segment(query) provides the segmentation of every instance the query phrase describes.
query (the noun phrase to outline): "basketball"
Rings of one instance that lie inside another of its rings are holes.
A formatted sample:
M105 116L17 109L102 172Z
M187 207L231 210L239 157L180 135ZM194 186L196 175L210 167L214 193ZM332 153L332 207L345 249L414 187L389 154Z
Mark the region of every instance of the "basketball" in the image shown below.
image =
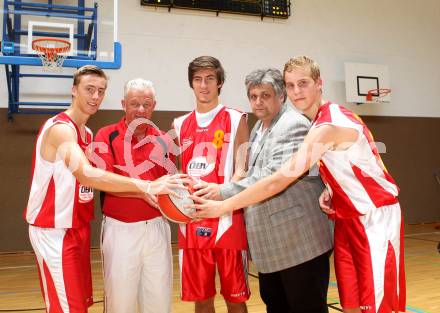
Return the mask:
M169 194L164 194L158 195L158 201L160 210L163 216L169 220L176 223L187 223L191 221L189 214L195 213L195 209L183 207L186 205L190 205L195 204L193 200L188 197L192 193L185 189L176 189L172 190L182 197L181 199Z

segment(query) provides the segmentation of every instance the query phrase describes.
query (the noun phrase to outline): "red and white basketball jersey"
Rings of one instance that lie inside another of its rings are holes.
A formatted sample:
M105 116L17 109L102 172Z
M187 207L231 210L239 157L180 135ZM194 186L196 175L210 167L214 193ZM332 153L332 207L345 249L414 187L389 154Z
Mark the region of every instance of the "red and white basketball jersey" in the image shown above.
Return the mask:
M395 182L385 168L371 134L367 127L356 114L337 104L328 102L320 107L311 129L326 125L330 125L355 129L359 134L357 141L347 150L339 151L327 151L322 157L320 163L320 170L321 176L332 196L332 204L336 212L334 218L349 218L364 215L372 209L397 203L397 198L399 190Z
M230 180L233 174L234 166L234 142L239 123L244 113L226 107L220 104L209 112L203 114L193 111L174 120L174 127L179 138L182 172L207 182L221 184ZM242 210L215 219L208 219L179 226L179 248L196 248L201 249L210 248L247 249L246 234Z
M35 147L32 166L32 179L29 199L27 207L24 213L24 217L29 224L40 227L49 228L76 228L87 224L93 217L93 189L89 187L81 185L72 174L71 170L67 168L63 160L58 158L53 162L45 161L41 155L41 148L42 140L47 130L54 125L60 123L68 125L75 130L77 137L77 141L83 152L92 140L92 132L86 127L86 142L81 137L80 132L76 124L72 121L68 115L63 112L52 118L46 121L40 130Z

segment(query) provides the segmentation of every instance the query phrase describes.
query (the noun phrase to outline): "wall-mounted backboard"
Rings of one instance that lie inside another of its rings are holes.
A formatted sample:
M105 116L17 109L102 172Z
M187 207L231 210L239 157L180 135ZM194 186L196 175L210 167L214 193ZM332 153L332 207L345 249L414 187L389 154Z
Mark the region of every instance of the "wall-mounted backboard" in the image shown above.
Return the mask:
M61 0L57 1L47 0L11 0L3 2L3 29L1 41L0 64L36 66L41 66L41 60L32 47L33 39L56 38L70 42L70 49L62 66L76 68L88 64L93 64L105 69L117 69L121 67L121 45L118 40L118 0Z
M375 89L391 89L388 66L387 65L356 63L346 63L345 65L345 75L346 97L346 102L357 103L367 103L366 97L369 91ZM387 95L381 98L381 102L391 102L391 93L388 93Z
M20 83L25 79L35 79L34 84L26 83L34 91L43 86L50 86L51 91L57 89L58 83L47 84L46 79L72 79L73 70L65 68L78 68L85 65L95 65L105 69L120 69L122 62L122 47L118 39L118 0L4 0L1 17L3 26L0 49L0 64L5 64L6 78L6 86L8 93L8 119L12 120L14 114L24 114L55 113L60 109L67 107L71 102L71 95L67 93L67 101L53 101L49 100L39 101L30 101Z

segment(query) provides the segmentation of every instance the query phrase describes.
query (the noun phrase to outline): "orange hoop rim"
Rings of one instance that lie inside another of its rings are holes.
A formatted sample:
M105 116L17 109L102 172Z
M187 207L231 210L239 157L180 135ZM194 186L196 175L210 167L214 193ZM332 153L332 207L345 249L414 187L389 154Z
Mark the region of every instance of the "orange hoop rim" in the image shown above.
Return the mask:
M366 97L367 102L368 101L372 101L373 99L373 97L382 97L392 92L390 88L377 88L379 89L374 89L368 90Z
M71 46L70 42L66 40L55 38L45 37L43 38L39 38L32 41L32 49L39 52L46 54L55 53L63 53L68 52ZM63 46L57 47L47 47L40 45L43 42L54 42L64 44Z

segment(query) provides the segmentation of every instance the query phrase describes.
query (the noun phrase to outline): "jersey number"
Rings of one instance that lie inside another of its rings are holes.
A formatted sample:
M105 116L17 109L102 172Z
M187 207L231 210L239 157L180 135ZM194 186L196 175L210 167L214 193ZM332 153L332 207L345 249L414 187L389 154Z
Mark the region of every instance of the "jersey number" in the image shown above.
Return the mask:
M214 146L218 149L220 149L222 146L223 145L224 133L222 130L218 130L214 133L214 137L212 142Z

